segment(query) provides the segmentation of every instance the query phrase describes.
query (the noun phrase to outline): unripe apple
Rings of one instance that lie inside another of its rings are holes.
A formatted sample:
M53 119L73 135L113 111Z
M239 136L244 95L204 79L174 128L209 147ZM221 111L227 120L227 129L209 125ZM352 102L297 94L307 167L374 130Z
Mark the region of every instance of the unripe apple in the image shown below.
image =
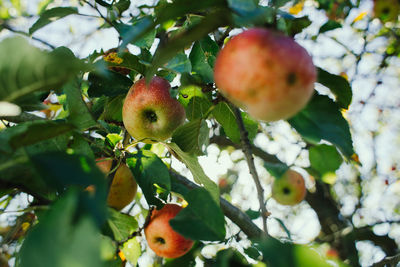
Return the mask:
M280 178L274 180L272 187L272 197L279 203L285 205L295 205L301 202L305 198L306 194L306 189L304 179L301 174L293 170L290 169L284 173Z
M373 9L375 17L379 18L382 22L386 22L390 21L394 22L397 21L399 15L400 9L400 2L397 0L374 0L374 5Z
M314 91L314 83L316 79L316 70L311 58L305 49L298 44L291 38L271 30L259 28L255 28L243 32L231 39L219 53L216 60L214 71L215 82L221 93L233 103L247 111L253 118L264 121L273 121L290 118L303 108L310 99Z
M181 206L174 204L166 204L162 209L158 210L154 210L151 216L149 223L144 230L147 242L149 246L158 256L168 258L176 258L181 256L185 254L190 250L193 245L193 241L184 237L178 233L173 230L169 223L169 221L173 218L182 210Z
M123 122L125 127L131 136L138 140L148 143L153 143L159 141L164 141L172 136L172 134L177 127L184 123L186 117L184 108L178 101L169 95L170 85L168 81L160 77L153 77L150 83L146 87L146 80L142 79L136 82L130 89L125 99L122 112Z
M113 180L109 190L107 201L108 205L118 210L122 209L126 206L133 201L137 191L137 184L129 168L125 163L121 163L115 172ZM98 158L96 164L103 173L107 174L111 170L112 164L112 160L110 159Z

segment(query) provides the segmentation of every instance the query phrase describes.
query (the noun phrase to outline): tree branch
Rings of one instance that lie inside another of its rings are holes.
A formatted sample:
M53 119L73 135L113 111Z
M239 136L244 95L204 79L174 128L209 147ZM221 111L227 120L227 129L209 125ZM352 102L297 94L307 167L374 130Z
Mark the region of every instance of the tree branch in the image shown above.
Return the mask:
M400 254L398 254L390 257L386 257L382 260L377 263L373 264L372 267L378 267L389 266L393 267L397 266L397 265L400 261Z
M220 197L220 204L223 211L225 215L243 231L250 239L257 238L266 238L266 233L261 230L257 225L255 225L249 217L239 209L224 199ZM190 189L194 189L200 187L189 180L185 177L179 174L174 171L170 171L170 175L174 178L181 184Z
M248 138L248 133L244 125L240 110L238 108L234 107L235 118L239 128L242 147L242 150L245 155L246 159L249 169L251 175L255 183L260 207L263 226L264 231L268 234L266 221L268 216L268 211L267 211L264 199L264 191L261 184L257 171L255 167L254 160L249 139Z

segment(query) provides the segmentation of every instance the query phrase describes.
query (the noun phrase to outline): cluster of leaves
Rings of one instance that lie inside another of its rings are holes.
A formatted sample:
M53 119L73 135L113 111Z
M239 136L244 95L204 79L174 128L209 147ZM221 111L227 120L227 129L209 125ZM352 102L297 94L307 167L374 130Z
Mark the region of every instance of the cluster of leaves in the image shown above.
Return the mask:
M181 234L198 242L191 252L179 259L166 261L165 266L191 266L206 241L226 242L225 218L220 206L219 188L204 172L196 157L204 154L212 136L219 136L235 144L240 144L240 134L232 105L223 99L214 86L213 69L216 56L232 29L247 27L271 27L293 37L312 23L307 16L299 17L285 11L284 6L299 6L304 1L274 0L268 7L252 0L214 0L192 1L188 0L160 1L154 6L140 6L139 16L126 18L131 2L127 0L111 1L78 1L83 6L89 6L100 12L105 24L100 28L109 27L118 32L121 42L115 53L116 61L105 60L103 51L95 52L87 58L79 59L65 46L48 51L39 50L22 37L13 37L0 41L0 101L12 103L23 109L21 115L1 118L9 123L0 133L0 194L4 200L15 195L15 191L28 193L35 198L28 209L34 211L37 223L28 233L16 257L17 266L121 266L125 258L135 267L142 248L137 237L141 229L135 217L106 208L107 183L95 165L95 158L105 156L125 161L131 169L148 205L162 206L171 194L178 195L188 202L188 207L171 222L172 227ZM352 97L350 85L345 78L318 68L318 83L331 91L329 96L316 93L306 107L287 122L309 145L310 168L306 170L317 179L329 183L329 176L336 171L344 160L355 159L349 126L341 111L349 107ZM130 141L123 128L121 111L124 98L134 81L141 77L151 78L155 74L171 81L178 81L179 87L172 90L185 109L188 121L174 132L172 140L163 144L145 145L137 144L128 146ZM312 250L304 246L296 246L270 238L257 240L244 252L253 260L265 262L270 266L329 266ZM55 20L81 14L78 7L48 7L49 1L44 1L36 21L29 30L30 36ZM319 34L340 27L340 22L353 6L351 1L319 1L319 8L329 12L329 21L320 28ZM200 188L190 190L172 177L164 159L174 156L187 166ZM247 260L236 250L230 248L218 252L214 259L203 259L212 266L249 266ZM257 135L260 125L245 113L240 112L251 143ZM288 167L283 162L265 163L265 168L276 176ZM4 21L0 28L9 28L7 22L13 18L2 9L0 0L0 16ZM135 55L125 51L128 44L140 48L140 53ZM129 69L128 76L115 71L115 67ZM97 186L94 195L84 190L89 185ZM28 111L42 111L46 118L34 115ZM154 54L149 51L157 39L159 43ZM124 257L117 256L122 250Z

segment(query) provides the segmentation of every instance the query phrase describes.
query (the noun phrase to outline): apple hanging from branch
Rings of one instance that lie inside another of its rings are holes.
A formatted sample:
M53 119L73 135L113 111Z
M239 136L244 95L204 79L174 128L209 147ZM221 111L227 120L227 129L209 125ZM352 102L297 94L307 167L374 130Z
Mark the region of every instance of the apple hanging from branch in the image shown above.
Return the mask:
M311 58L305 49L298 44L291 38L271 30L259 28L247 30L232 38L219 53L216 60L214 71L215 82L220 92L234 104L245 110L256 119L264 121L273 121L290 118L302 109L310 99L314 91L314 83L316 79L316 70Z
M173 230L169 223L169 221L175 217L182 209L182 207L176 204L166 204L162 209L158 210L154 210L151 216L150 220L148 224L144 230L147 242L149 246L158 256L168 258L176 258L184 255L190 250L194 243L193 241L184 237L178 233Z
M275 179L272 185L272 197L279 203L283 205L291 205L289 206L295 205L301 202L305 198L306 194L306 189L304 180L303 176L299 173L293 170L289 169L279 178Z
M134 84L129 91L124 102L122 114L124 126L131 136L137 140L147 143L152 143L160 141L164 141L172 136L172 134L177 127L184 123L186 117L184 108L178 101L169 95L170 85L168 81L158 76L152 78L147 86L145 79L141 79Z

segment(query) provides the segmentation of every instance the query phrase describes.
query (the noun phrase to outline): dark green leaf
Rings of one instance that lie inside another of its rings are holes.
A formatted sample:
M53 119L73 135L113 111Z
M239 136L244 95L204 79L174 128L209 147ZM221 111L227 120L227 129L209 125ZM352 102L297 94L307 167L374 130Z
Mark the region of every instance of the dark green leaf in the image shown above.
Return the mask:
M205 118L208 112L212 105L212 103L207 99L203 97L193 96L190 100L188 104L185 108L186 116L188 120L192 121L198 119Z
M175 56L178 52L183 50L187 46L193 42L200 39L205 36L210 32L218 28L218 27L226 25L228 22L228 13L224 10L218 10L209 14L200 22L191 28L171 38L167 44L158 48L154 56L153 60L152 65L148 70L146 76L147 78L152 77L154 73L156 73L157 69L162 66Z
M276 178L278 178L278 179L283 176L283 175L289 168L289 166L288 166L284 163L283 162L277 163L272 162L264 161L264 166L269 173Z
M35 121L22 123L16 126L7 129L0 132L0 143L1 144L0 150L6 152L10 152L14 149L24 146L30 145L60 135L67 133L74 129L73 125L63 122L39 120Z
M31 34L31 35L36 31L52 22L72 14L78 14L78 9L74 7L57 7L47 10L42 13L41 14L39 18L32 26L29 30L29 34Z
M95 157L93 152L87 140L85 140L81 134L75 133L74 132L71 147L73 150L74 154L84 156L91 160L95 160Z
M336 101L341 108L347 109L349 106L352 100L352 91L349 83L344 77L337 75L332 74L320 68L317 68L318 72L318 75L317 82L329 88L336 97Z
M225 237L225 222L223 214L217 203L215 203L209 192L202 188L198 188L190 191L185 197L185 199L189 204L186 208L180 211L176 217L170 220L170 224L174 230L188 238L195 240L201 240L214 241L223 240Z
M114 8L115 6L118 10L120 14L121 14L129 8L131 3L130 0L119 0L118 2L114 4Z
M257 211L250 209L246 210L245 212L249 217L250 219L254 220L260 217L261 213L260 215L260 211Z
M233 266L238 267L248 267L253 266L248 263L246 259L241 253L236 250L232 248L222 250L218 251L217 255L216 256L215 263L210 266L215 267L229 267Z
M240 134L239 130L234 113L232 109L228 104L224 102L219 102L212 111L212 113L216 120L220 123L224 130L227 136L235 143L240 143ZM247 114L242 112L241 114L245 127L249 134L248 135L249 140L252 141L255 137L258 127L258 123L250 118Z
M320 175L322 176L327 173L334 173L340 166L343 161L341 156L335 147L324 144L318 146L314 146L309 149L309 157L310 163L312 168L319 172Z
M320 95L314 95L314 96L305 108L292 118L287 121L301 134L303 138L312 143L316 144L323 140L328 141L337 146L342 153L349 159L354 152L351 135L348 123L343 117L337 104L330 99L329 97Z
M157 184L163 188L168 191L171 189L171 184L170 179L169 172L167 167L157 155L148 150L141 150L136 153L132 154L127 158L127 163L131 170L139 186L142 190L147 201L149 205L155 205L160 206L161 202L155 195L156 188L153 184Z
M217 185L207 176L199 163L196 156L191 154L186 153L180 149L180 147L176 144L171 142L165 144L169 149L173 151L176 156L188 167L192 174L194 178L195 182L196 182L204 186L204 187L212 196L215 202L219 204L219 189Z
M310 25L311 25L311 22L307 15L302 17L296 18L286 19L287 33L291 36L293 36L301 32Z
M117 211L111 208L108 209L109 217L107 220L107 225L109 229L112 233L115 241L122 241L126 239L134 232L138 230L138 224L134 217L131 216Z
M185 72L190 73L192 68L191 63L185 53L179 53L169 61L165 66L165 68L172 70L176 72L181 73Z
M95 0L95 2L104 7L110 7L111 5L106 2L102 0Z
M78 214L79 207L78 194L74 192L70 192L55 203L47 213L41 217L38 224L31 230L24 241L20 251L20 264L17 265L23 267L40 266L44 267L65 266L83 267L92 266L105 266L100 258L100 234L92 218L85 214Z
M3 51L0 55L0 100L22 104L22 99L26 100L26 98L32 96L33 93L40 91L58 90L61 86L80 71L87 70L88 66L76 58L70 50L64 47L60 47L49 53L42 51L37 48L30 45L27 40L20 37L14 37L3 40L0 44L0 51ZM17 53L14 51L20 51Z
M118 122L122 122L122 109L125 97L125 95L118 95L118 96L111 98L108 99L106 105L105 103L104 111L100 117L99 119L107 121Z
M147 16L142 19L138 21L133 25L129 25L121 23L115 23L115 27L117 28L120 35L123 41L120 47L120 48L124 48L130 43L134 43L151 31L155 28L156 24L155 24L150 16Z
M205 83L214 83L213 73L213 69L216 58L219 48L217 44L208 36L207 36L200 41L196 41L192 49L189 57L192 65L192 71L200 76Z
M146 48L150 49L154 41L156 36L156 32L157 32L155 27L152 28L152 29L145 31L147 32L135 41L131 43L141 48ZM139 27L144 24L145 26L148 21L152 21L152 17L142 17L137 20L133 21L132 26L132 27L136 27L134 26L139 25Z
M341 24L336 21L332 20L328 20L326 23L321 26L319 30L319 34L329 31L339 28L343 27L342 26Z
M90 113L88 108L82 97L82 95L79 84L76 82L70 82L64 86L63 90L67 97L67 103L69 114L68 121L80 130L85 130L89 128L97 125L96 121L95 121Z
M202 147L206 142L209 135L209 130L207 124L204 120L200 119L196 119L177 128L174 132L172 138L172 142L176 143L183 151L192 154L198 155L202 154Z
M116 54L119 56L117 57L121 60L118 62L107 62L107 65L112 67L116 67L125 68L135 71L141 74L145 74L146 66L141 63L141 59L137 56L129 53L127 52L120 52Z
M93 72L89 73L88 82L89 80L89 86L88 93L90 97L99 97L103 95L109 96L126 95L133 83L130 79L123 75L116 72L110 71L106 71L104 75L101 75Z

